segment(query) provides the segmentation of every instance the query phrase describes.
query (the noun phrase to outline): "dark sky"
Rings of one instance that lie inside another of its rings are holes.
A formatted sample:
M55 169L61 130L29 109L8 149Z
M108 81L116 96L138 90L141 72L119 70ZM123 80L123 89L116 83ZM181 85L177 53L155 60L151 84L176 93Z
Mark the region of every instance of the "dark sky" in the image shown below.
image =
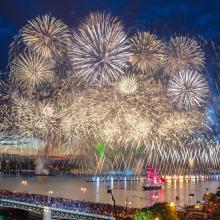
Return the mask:
M138 29L143 29L153 31L163 38L167 38L173 34L201 34L205 37L218 43L220 43L220 0L206 0L202 1L196 0L150 0L152 1L144 0L0 0L0 40L1 44L0 51L0 71L4 71L7 63L8 48L13 36L17 34L20 28L26 24L27 20L35 17L38 15L50 14L63 20L68 25L71 27L77 27L81 19L82 19L91 12L96 11L102 11L109 12L122 18L128 33L131 34Z
M127 33L131 35L138 30L148 30L159 35L160 38L167 40L172 35L183 35L196 36L201 35L210 41L214 41L215 45L220 45L220 0L132 0L0 0L0 72L4 72L7 64L9 45L11 43L13 36L17 34L19 30L26 24L28 19L31 19L39 15L49 14L61 19L69 26L73 28L78 26L79 22L87 15L91 12L98 11L102 11L109 12L120 17L124 23ZM213 122L212 127L215 128L216 132L220 134L220 100L219 96L220 92L220 54L214 56L212 49L206 56L206 66L208 66L207 75L212 92L213 102L207 110L207 117ZM217 61L212 61L212 57L219 57ZM216 69L216 63L219 63Z

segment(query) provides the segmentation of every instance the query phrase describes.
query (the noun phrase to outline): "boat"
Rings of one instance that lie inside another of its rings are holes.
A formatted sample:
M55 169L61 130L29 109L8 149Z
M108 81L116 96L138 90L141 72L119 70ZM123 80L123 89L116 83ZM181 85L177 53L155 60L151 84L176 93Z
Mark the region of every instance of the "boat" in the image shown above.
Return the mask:
M146 177L145 184L143 186L143 190L158 190L162 189L162 185L166 183L166 181L163 177L158 174L158 170L152 166L146 166Z
M143 188L143 190L146 190L144 191L149 190L158 190L162 189L162 186L161 185L157 185L153 186L144 185Z
M46 169L42 168L44 169L35 169L35 175L38 176L49 176L49 171L50 170Z
M141 178L139 177L125 177L121 176L123 177L106 176L95 176L90 179L85 181L88 182L111 182L109 181L114 182L122 182L137 181L141 181Z
M116 182L120 181L122 182L135 181L139 181L143 178L134 175L132 171L125 170L127 171L115 171L104 173L103 175L99 176L93 176L88 180L85 181L88 182L107 182L111 181L112 182Z

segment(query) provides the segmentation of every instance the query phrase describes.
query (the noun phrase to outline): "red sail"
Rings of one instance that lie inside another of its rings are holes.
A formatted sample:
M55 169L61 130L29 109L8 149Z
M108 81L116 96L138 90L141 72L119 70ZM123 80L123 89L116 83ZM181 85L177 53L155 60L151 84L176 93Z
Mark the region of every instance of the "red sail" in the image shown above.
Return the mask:
M154 185L158 185L165 184L166 182L166 181L163 177L158 174L158 170L152 166L146 166L146 179L148 183Z

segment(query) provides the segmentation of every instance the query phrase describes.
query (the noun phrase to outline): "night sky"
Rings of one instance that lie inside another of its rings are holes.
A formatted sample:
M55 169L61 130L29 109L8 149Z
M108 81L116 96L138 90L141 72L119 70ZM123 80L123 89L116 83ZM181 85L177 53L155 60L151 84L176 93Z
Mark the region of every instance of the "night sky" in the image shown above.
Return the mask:
M149 30L157 34L162 38L168 38L173 34L177 34L189 35L200 34L206 38L220 44L220 0L206 0L202 1L196 0L190 0L186 1L182 0L151 0L153 1L145 0L0 0L0 39L1 45L0 72L4 71L7 64L7 58L9 46L12 40L13 36L17 34L20 28L26 24L28 19L32 19L38 15L50 14L63 20L70 27L77 27L80 21L91 12L96 11L102 11L109 12L120 17L123 21L127 31L130 35L140 29Z
M71 28L76 28L82 19L90 13L96 11L100 11L111 12L112 14L120 17L124 23L127 33L130 36L139 30L146 30L156 34L162 39L168 40L171 35L176 35L197 36L201 35L210 42L213 41L215 45L219 46L219 51L214 55L220 57L219 53L220 49L220 0L150 0L63 0L0 0L0 40L1 44L0 51L0 72L5 72L8 58L9 45L12 41L13 37L27 22L27 20L34 18L39 15L49 14L61 19ZM220 59L214 62L214 66L211 59L214 53L212 51L206 55L206 65L209 66L206 73L212 92L212 101L210 105L207 109L207 117L210 118L210 122L217 134L220 134L220 101L219 97L220 73Z

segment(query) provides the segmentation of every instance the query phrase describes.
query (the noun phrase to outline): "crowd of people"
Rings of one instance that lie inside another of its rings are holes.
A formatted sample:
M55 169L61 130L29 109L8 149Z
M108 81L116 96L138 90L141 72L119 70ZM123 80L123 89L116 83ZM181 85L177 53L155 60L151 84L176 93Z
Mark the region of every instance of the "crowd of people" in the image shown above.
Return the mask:
M98 203L96 203L85 201L72 200L68 199L54 197L36 194L32 194L27 192L18 192L6 190L0 190L0 198L3 199L7 199L15 201L23 202L42 206L48 206L50 207L63 209L73 211L86 213L102 215L111 216L115 216L115 210L117 214L117 216L121 219L133 219L135 214L136 210L135 208L129 208L122 206L118 206L117 204L114 211L114 206L110 204Z

